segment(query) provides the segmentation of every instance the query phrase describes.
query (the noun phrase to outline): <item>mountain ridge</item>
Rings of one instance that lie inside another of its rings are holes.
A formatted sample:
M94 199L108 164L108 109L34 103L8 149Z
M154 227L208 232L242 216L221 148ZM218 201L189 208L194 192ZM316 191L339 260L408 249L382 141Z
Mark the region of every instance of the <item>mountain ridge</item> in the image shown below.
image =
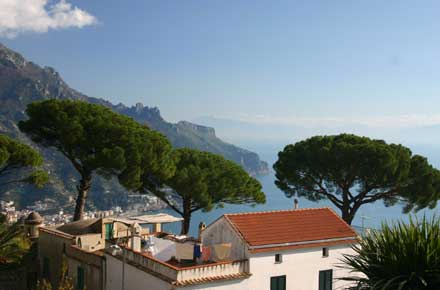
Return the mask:
M90 97L70 87L62 78L56 70L50 67L42 67L26 59L20 54L8 48L0 43L0 133L4 133L23 140L27 143L31 142L17 129L16 122L26 118L25 110L27 105L32 102L47 99L71 99L85 101L106 106L117 112L128 116L143 124L147 125L151 128L163 133L175 147L188 147L219 154L239 164L252 175L267 174L268 166L266 162L260 160L259 156L255 153L223 141L216 136L214 128L200 125L187 121L180 121L176 123L167 122L160 114L160 110L156 107L143 106L142 102L130 107L121 103L115 104L101 98ZM52 150L37 146L49 163L48 167L54 171L60 181L58 185L65 189L56 189L67 192L75 191L66 184L77 178L75 173L61 156ZM99 190L111 191L116 189L118 193L124 190L114 182L105 188L99 188L106 185L106 181L100 180L97 187L92 188L92 196ZM57 164L62 160L62 164Z

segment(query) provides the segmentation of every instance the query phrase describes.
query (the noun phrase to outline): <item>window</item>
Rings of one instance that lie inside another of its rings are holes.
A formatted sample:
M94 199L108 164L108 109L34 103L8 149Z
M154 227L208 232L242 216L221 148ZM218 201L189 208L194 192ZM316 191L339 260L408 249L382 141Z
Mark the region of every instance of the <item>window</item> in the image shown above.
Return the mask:
M84 269L80 266L78 266L77 269L77 285L76 289L79 290L83 290L84 288Z
M325 247L323 248L322 249L322 257L328 257L329 255L329 248Z
M282 263L282 254L275 254L275 263Z
M48 257L44 257L43 260L43 268L42 275L44 279L49 280L50 280L50 261Z
M319 272L319 290L332 290L332 288L333 270L325 270Z
M271 277L271 283L270 290L286 290L286 275L282 276Z
M113 237L113 223L109 223L105 224L105 239L112 239Z

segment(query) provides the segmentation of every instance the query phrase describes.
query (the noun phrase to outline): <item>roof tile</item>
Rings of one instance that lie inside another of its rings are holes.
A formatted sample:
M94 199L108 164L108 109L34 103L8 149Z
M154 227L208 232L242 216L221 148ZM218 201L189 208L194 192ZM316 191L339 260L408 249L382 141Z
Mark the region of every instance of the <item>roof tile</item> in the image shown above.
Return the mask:
M357 237L357 233L330 208L314 208L312 209L304 209L262 212L230 214L225 214L225 216L248 244L250 246L259 246L318 241L331 239L352 238Z

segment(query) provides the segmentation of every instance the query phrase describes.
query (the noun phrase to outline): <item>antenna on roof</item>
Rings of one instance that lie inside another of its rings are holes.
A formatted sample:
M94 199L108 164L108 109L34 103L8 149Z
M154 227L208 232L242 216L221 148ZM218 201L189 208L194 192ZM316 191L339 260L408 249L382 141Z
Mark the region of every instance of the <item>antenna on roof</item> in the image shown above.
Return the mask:
M365 224L365 220L367 219L371 219L371 217L365 215L361 215L361 227L362 235L365 234L366 230L364 226Z

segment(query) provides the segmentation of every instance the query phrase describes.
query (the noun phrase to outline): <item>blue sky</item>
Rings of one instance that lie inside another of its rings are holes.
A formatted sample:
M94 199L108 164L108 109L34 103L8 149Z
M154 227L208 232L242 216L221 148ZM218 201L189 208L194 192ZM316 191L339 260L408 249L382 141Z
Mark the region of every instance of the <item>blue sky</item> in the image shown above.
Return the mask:
M353 124L384 126L434 125L440 122L440 2L400 0L396 1L356 1L352 0L330 1L243 1L205 0L193 1L109 0L103 1L65 0L70 4L95 17L83 26L58 23L44 31L34 31L30 28L0 37L0 41L39 64L54 66L71 86L91 96L102 97L127 104L139 102L160 108L165 118L174 121L183 119L192 120L207 117L282 126L335 124L341 126ZM60 1L52 1L43 7L47 10ZM30 0L20 0L24 5Z

